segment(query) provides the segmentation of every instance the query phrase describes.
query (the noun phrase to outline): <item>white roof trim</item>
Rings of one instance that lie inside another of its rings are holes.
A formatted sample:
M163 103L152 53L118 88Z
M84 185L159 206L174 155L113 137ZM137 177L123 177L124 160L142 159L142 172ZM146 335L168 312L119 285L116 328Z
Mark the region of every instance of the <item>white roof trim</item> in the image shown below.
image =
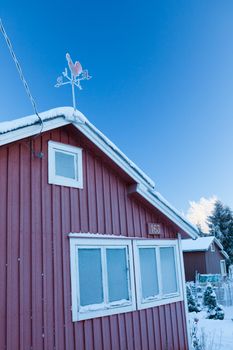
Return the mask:
M118 165L126 171L135 181L144 183L148 187L155 188L155 183L113 143L101 132L92 124L87 119L82 113L76 110L75 113L72 107L60 107L41 113L40 116L43 121L43 132L72 123L72 124L86 136L99 148L106 154ZM0 146L24 138L40 133L41 127L38 117L34 115L6 122L0 123Z
M36 135L40 133L41 128L40 124L36 123L37 124L27 126L17 129L1 134L0 135L0 146L19 140L27 137ZM60 127L71 123L67 121L61 116L62 117L57 117L54 119L47 120L43 121L43 132ZM1 122L0 125L1 127Z
M214 242L219 246L220 250L220 252L227 258L225 259L229 259L229 256L225 251L222 245L219 240L215 237L214 238Z
M220 241L215 237L214 238L214 242L218 245L221 250L223 250L224 249Z
M221 250L222 255L227 259L229 259L229 255L223 250Z
M78 129L89 139L119 166L125 170L130 176L138 182L142 182L143 184L152 188L152 190L155 186L155 183L133 162L112 142L101 132L92 124L88 120L84 123L80 123L75 121L73 122L74 126Z
M33 125L38 125L37 128L37 132L39 133L41 128L40 123L38 116L34 114L34 115L27 116L25 117L12 120L3 122L0 123L0 135L2 135L16 130L23 129L28 126ZM73 117L74 112L73 108L69 107L59 107L61 108L56 108L43 112L40 113L40 118L44 121L50 121L57 118L58 117L64 117L68 120ZM86 122L85 121L86 119L84 115L80 112L79 111L75 111L75 116L80 121Z
M101 132L92 124L88 120L80 111L74 111L72 107L60 107L41 113L40 116L43 121L43 132L46 131L69 124L73 124L78 129L121 168L137 183L136 191L141 194L144 198L168 217L172 221L193 238L198 238L198 229L190 223L157 192L154 192L155 183L113 143ZM41 127L38 117L35 115L26 117L7 122L0 123L0 146L40 133Z
M130 193L136 192L146 199L146 200L150 203L165 215L173 222L178 226L184 231L188 233L195 240L198 236L198 232L197 228L193 225L185 218L161 196L158 192L152 191L149 189L143 186L144 185L136 184L138 185L133 185L129 190Z

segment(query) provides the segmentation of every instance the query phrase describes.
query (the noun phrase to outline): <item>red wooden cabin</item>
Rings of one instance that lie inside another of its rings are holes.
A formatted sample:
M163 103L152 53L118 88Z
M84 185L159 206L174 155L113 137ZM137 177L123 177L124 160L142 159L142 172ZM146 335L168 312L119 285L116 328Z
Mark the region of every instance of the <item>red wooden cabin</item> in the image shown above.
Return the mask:
M186 281L195 281L198 274L221 274L222 276L226 276L226 260L230 258L227 253L223 249L223 247L219 240L212 236L208 236L206 237L200 237L196 240L188 239L183 239L182 242L184 261L185 273Z
M153 182L78 111L74 113L72 108L59 108L40 114L44 125L40 124L36 115L0 124L0 270L0 350L83 350L188 349L188 339L184 298L184 276L181 245L178 234L187 234L195 239L197 230L190 224L155 191Z

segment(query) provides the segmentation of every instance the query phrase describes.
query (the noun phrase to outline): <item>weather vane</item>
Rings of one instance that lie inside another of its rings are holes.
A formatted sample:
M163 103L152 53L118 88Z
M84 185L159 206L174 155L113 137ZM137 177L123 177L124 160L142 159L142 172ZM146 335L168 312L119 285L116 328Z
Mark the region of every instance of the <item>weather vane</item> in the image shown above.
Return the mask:
M82 90L82 87L80 83L83 80L90 80L92 77L89 75L88 70L83 70L81 65L79 61L76 61L74 64L69 54L67 52L66 57L71 74L69 77L67 68L62 72L62 76L57 77L57 82L55 86L57 88L63 85L70 84L71 84L72 88L73 107L75 111L76 109L75 90L75 86ZM67 79L69 81L63 81L63 77Z

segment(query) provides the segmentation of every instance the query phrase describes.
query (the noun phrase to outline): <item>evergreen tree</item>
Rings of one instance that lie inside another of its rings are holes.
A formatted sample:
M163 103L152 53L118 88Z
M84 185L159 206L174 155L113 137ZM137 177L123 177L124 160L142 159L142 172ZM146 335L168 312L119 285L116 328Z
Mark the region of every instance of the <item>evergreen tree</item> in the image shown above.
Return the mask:
M220 241L223 246L225 251L228 253L229 257L229 263L233 263L233 214L231 210L228 206L224 206L218 199L215 204L213 212L208 218L208 223L210 230L210 234L215 236Z
M226 228L225 221L225 213L224 206L221 201L219 201L219 200L215 202L214 209L212 215L209 216L207 220L208 222L209 228L209 232L210 234L215 236L217 239L221 240L222 237L225 233Z
M205 237L207 235L202 231L201 226L200 224L195 225L197 226L199 236L201 237Z
M203 299L203 304L209 308L207 309L211 309L216 307L217 305L216 296L211 285L212 284L208 284L204 292Z
M198 312L201 310L198 307L194 297L191 290L190 286L187 283L186 285L186 292L187 296L188 310L190 312Z
M207 318L212 319L220 319L220 320L224 319L224 313L223 309L221 305L217 304L217 300L216 295L211 285L212 284L208 284L205 290L203 297L203 303L206 307L207 305Z
M233 217L232 212L227 206L225 209L225 224L226 228L222 237L221 240L220 240L225 250L229 256L229 263L233 263Z
M203 304L209 308L213 308L217 306L216 296L210 283L208 283L204 292L203 299ZM215 299L214 297L215 294Z

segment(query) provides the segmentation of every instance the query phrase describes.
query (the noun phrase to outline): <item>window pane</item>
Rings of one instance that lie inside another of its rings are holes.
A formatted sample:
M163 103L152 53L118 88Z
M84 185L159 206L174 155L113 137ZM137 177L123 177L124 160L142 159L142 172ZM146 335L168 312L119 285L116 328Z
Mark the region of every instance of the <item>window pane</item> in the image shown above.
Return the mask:
M220 263L221 269L221 273L222 275L226 275L226 265L225 260L221 260Z
M81 306L89 305L94 304L98 304L103 302L103 294L102 279L101 256L101 249L78 249L79 278L80 292L80 302Z
M73 154L69 154L58 151L55 151L55 171L56 175L66 177L73 179L75 179L75 160L76 156Z
M163 294L167 294L174 293L178 291L177 281L177 277L175 261L174 248L170 247L163 247L165 248L160 248L161 270L162 278L162 288Z
M139 248L140 268L141 272L142 294L143 299L149 298L158 295L159 292L158 283L157 269L156 262L156 252L154 248Z
M106 250L107 266L108 284L109 302L118 301L123 299L125 300L129 300L128 281L128 273L126 255L126 249L112 249L108 248Z

